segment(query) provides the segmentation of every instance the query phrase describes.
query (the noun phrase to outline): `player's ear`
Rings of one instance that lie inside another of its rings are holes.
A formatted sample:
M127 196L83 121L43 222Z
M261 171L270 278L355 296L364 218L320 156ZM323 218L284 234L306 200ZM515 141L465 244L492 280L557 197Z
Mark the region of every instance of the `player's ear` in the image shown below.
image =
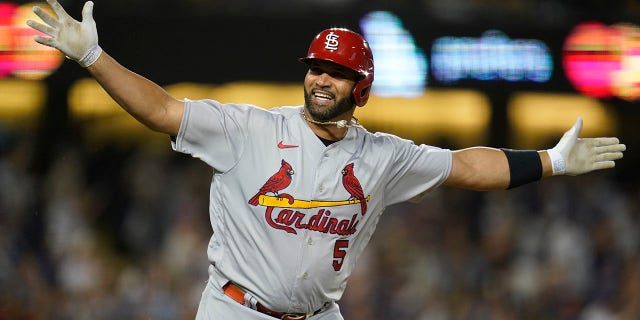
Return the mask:
M371 88L370 86L366 88L362 90L361 89L360 95L361 100L364 97L368 95ZM366 101L365 103L361 105L356 105L359 107L364 107L366 105Z

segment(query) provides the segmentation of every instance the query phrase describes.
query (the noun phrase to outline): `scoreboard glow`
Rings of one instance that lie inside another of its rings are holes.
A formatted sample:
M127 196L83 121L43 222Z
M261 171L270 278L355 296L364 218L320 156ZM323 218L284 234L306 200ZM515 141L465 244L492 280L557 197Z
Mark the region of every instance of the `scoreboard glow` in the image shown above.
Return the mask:
M597 98L619 97L628 100L638 100L640 96L640 29L634 24L617 24L610 26L597 22L585 22L575 27L567 37L563 49L563 63L567 77L574 87L583 94Z
M465 79L486 81L491 80L500 80L512 82L548 82L553 72L553 60L546 45L541 41L534 39L511 39L502 32L497 30L485 31L480 38L446 36L435 40L432 47L431 62L432 76L443 83L449 83Z
M382 11L378 11L370 13L363 17L360 23L364 36L370 44L374 57L376 78L372 87L372 93L380 96L393 97L414 97L422 95L427 83L427 60L423 51L416 45L413 35L405 29L400 18L390 12Z
M37 4L35 3L27 4L19 6L12 3L0 2L0 78L8 77L13 75L20 78L37 80L45 77L58 68L65 57L60 52L55 49L36 43L32 38L40 32L26 26L26 21L29 19L40 20L32 11L32 7ZM53 14L49 7L44 3L37 3L44 9Z

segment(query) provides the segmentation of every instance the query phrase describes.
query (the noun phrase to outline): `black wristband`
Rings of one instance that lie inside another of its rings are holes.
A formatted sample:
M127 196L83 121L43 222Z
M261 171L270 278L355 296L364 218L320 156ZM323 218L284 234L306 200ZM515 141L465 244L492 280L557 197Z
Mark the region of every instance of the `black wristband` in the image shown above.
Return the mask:
M505 154L509 163L510 178L509 189L513 188L532 182L540 180L542 176L542 163L538 152L534 150L523 150L501 149Z

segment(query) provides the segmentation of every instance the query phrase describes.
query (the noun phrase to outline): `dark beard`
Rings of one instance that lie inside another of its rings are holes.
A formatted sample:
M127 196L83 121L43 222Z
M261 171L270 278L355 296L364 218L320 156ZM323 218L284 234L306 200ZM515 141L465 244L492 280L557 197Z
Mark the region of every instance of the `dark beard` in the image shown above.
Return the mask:
M330 121L349 111L354 107L355 103L352 96L348 98L343 98L339 100L331 107L318 107L312 104L311 99L311 94L306 91L306 88L304 88L304 92L305 108L312 119L319 121Z

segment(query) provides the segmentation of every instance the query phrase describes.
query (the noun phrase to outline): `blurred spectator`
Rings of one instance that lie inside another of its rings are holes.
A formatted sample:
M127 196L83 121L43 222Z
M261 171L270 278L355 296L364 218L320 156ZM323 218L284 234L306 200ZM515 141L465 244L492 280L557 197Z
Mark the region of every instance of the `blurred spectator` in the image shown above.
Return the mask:
M399 205L388 208L350 281L341 305L346 319L401 319L436 320L459 319L639 319L640 313L640 192L637 186L622 188L610 175L601 173L565 179L550 179L513 190L481 193L447 188L437 189L420 203ZM207 275L206 244L211 232L207 219L209 177L206 165L169 151L140 146L126 147L114 145L86 146L71 142L56 152L44 177L36 177L28 170L34 153L28 138L20 137L0 154L0 319L193 319Z

